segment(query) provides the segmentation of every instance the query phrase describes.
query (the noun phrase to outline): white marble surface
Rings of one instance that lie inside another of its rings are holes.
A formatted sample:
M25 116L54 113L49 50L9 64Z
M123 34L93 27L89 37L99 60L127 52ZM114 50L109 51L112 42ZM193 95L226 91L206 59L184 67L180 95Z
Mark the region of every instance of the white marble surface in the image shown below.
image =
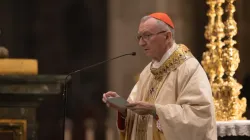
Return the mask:
M231 121L217 121L217 130L218 136L222 137L227 136L250 136L250 120L235 120Z

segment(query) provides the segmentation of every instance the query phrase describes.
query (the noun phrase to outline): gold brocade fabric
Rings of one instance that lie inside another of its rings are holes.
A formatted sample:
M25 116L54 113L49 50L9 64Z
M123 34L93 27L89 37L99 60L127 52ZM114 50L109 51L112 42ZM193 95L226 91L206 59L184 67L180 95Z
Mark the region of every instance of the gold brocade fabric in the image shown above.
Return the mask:
M191 53L187 47L181 44L165 62L158 68L152 68L153 63L152 63L150 68L152 75L151 79L150 77L150 82L149 87L147 91L148 91L143 97L142 101L154 104L157 97L169 73L177 68L185 61L189 58L193 57ZM146 140L147 138L147 132L148 124L150 117L150 115L139 115L137 119L136 136L136 140ZM157 130L156 120L153 121L153 127L154 133L153 135L154 139L160 139L164 137L162 133L159 128Z

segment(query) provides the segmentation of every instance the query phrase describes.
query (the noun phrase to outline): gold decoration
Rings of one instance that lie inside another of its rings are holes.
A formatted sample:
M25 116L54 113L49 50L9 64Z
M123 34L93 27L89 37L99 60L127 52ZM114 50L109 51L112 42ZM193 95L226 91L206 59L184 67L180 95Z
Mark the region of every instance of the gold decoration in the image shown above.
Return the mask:
M35 59L28 59L10 58L0 58L0 75L37 75L38 73L38 61Z
M216 59L214 65L214 67L216 71L215 81L212 83L211 83L214 100L216 113L216 119L219 120L223 120L220 118L227 118L228 115L227 114L229 108L227 106L227 99L223 97L223 87L224 81L222 77L223 77L224 73L224 67L223 69L221 54L222 56L222 47L226 44L221 40L225 37L224 28L224 24L222 21L222 16L224 13L222 6L222 4L226 1L224 0L219 0L218 2L217 0L216 13L216 19L214 27L214 32L216 36L216 43L215 41L216 48L214 54L216 55Z
M235 11L235 7L233 4L235 0L226 0L227 2L226 11L228 15L224 24L222 21L222 15L224 14L222 4L225 3L225 0L207 0L207 4L211 7L209 11L208 10L209 22L207 26L206 25L205 38L210 42L206 45L209 50L203 54L203 59L202 64L209 77L214 99L216 114L216 120L218 121L239 120L244 119L242 116L246 109L246 99L244 98L240 100L238 97L240 93L240 89L243 87L233 78L233 76L238 67L240 61L239 57L239 53L237 49L233 47L237 42L232 38L237 34L237 26L236 22L233 17ZM222 39L226 36L227 39L223 42ZM216 18L214 17L216 13Z
M226 0L218 0L217 2L216 13L217 15L214 27L214 32L216 35L216 40L215 44L216 46L216 50L215 52L217 56L215 63L216 74L217 74L215 78L215 83L219 84L220 86L223 82L223 78L222 78L224 74L224 69L222 63L221 54L222 56L222 49L225 44L222 40L225 36L224 29L224 23L222 21L222 15L224 14L223 10L222 5L225 1Z
M207 26L205 28L205 38L209 41L206 46L208 49L208 51L203 53L203 61L201 62L205 70L209 76L210 83L212 83L213 82L216 75L215 70L214 64L217 56L216 56L214 52L215 52L216 45L215 47L215 41L216 37L214 35L214 24L216 15L215 8L217 1L215 0L207 0L207 2L206 2L209 6L210 8L207 13L208 18L209 16L209 21Z
M238 120L245 119L247 118L242 118L243 113L246 111L246 100L245 98L239 99L238 97L240 94L240 90L242 87L233 76L238 67L240 60L239 55L239 51L233 46L237 43L233 38L237 33L237 24L233 17L234 13L236 10L234 5L232 4L237 0L227 0L226 13L227 11L228 15L226 22L225 20L225 33L227 37L228 38L224 41L226 45L226 46L223 50L222 58L223 62L223 66L225 69L225 75L224 92L227 97L229 110L227 120Z

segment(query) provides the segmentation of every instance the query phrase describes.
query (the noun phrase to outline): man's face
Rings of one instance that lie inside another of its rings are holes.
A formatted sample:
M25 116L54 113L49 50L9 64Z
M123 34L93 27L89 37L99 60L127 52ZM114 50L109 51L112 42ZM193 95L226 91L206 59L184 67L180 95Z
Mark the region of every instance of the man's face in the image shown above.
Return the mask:
M159 28L159 26L157 26L157 20L154 19L154 18L150 18L144 22L140 23L138 33L138 39L139 45L143 48L145 53L147 56L157 60L161 58L166 51L166 31Z

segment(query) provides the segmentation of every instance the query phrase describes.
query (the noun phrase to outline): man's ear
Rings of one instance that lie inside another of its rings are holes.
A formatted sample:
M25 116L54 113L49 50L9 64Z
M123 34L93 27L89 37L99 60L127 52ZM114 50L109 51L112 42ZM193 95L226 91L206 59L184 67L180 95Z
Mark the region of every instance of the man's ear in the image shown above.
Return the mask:
M169 40L172 38L172 33L171 32L167 32L165 36L166 39Z

